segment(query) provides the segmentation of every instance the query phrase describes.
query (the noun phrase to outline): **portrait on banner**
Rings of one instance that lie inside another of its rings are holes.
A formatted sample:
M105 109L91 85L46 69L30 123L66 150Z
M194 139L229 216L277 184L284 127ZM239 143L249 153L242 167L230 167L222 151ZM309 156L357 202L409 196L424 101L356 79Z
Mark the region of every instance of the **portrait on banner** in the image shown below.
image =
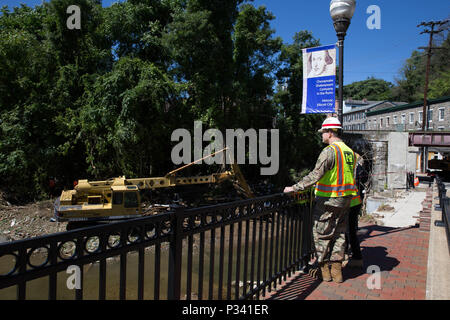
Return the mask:
M312 113L335 113L335 99L336 77L336 45L329 45L318 47L303 49L303 93L301 113L305 114Z

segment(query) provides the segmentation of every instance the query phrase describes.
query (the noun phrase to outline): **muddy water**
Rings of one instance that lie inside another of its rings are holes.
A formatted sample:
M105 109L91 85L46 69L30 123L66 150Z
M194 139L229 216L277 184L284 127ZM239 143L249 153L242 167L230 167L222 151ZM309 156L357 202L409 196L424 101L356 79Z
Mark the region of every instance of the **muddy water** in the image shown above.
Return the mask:
M120 277L120 265L118 256L107 260L106 275L106 299L110 300L119 299ZM83 299L97 300L99 291L99 263L84 265L83 294ZM138 252L129 252L127 256L126 299L137 299L138 277ZM154 300L155 251L153 247L145 251L144 276L144 299ZM26 299L44 300L48 299L49 277L45 277L27 282ZM211 232L205 232L203 275L203 299L207 299L209 290L210 259L212 251L210 246ZM167 299L168 267L168 243L161 245L160 276L160 292L159 299ZM200 235L195 235L193 249L192 282L192 299L196 299L198 291L199 257ZM57 300L75 300L75 290L68 289L67 282L70 275L65 272L60 272L57 276ZM213 299L218 299L220 246L220 229L215 229L214 268ZM228 280L229 239L229 229L227 226L225 234L223 262L223 283L222 298L225 299ZM188 241L186 238L183 242L182 283L181 299L186 298L187 268L187 249ZM232 282L236 277L237 247L237 225L234 226L232 266ZM0 300L16 299L17 290L15 286L10 288L0 289ZM242 226L240 261L240 281L243 282L245 222ZM251 223L249 239L247 280L250 281L250 270L252 255L252 225ZM4 274L9 271L12 263L4 257L0 259L0 274ZM255 252L254 261L256 266L258 259L258 232L255 243ZM264 249L264 239L261 244L261 259L265 258L263 253L270 248ZM254 281L257 281L257 271L255 266L254 275ZM235 289L232 285L232 298L234 299ZM261 266L260 274L262 281L263 271ZM255 230L259 232L259 222ZM243 293L242 287L239 294ZM268 243L270 246L270 234Z

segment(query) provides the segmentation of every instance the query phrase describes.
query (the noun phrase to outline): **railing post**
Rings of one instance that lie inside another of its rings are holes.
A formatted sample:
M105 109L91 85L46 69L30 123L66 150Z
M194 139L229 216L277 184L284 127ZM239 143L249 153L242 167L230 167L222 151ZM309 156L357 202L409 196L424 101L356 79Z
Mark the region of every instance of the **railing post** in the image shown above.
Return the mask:
M304 265L302 270L307 273L309 270L309 262L311 258L312 254L314 250L313 245L312 227L313 229L312 220L312 211L314 207L314 202L312 194L310 200L310 204L300 209L302 212L302 244L301 252Z
M181 288L181 278L182 256L182 248L183 232L182 227L183 219L184 207L180 206L174 206L173 215L171 221L172 228L172 232L170 241L169 258L168 288L168 300L180 300Z

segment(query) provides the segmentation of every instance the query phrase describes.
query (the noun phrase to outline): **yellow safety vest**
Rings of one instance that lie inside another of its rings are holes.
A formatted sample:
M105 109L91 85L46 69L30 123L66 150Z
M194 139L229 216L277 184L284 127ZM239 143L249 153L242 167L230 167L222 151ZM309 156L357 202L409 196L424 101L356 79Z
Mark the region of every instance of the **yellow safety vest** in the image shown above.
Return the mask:
M332 197L357 196L357 187L355 186L354 175L354 169L356 165L356 158L354 152L342 142L336 142L327 147L334 149L335 155L335 161L334 168L331 170L326 172L324 176L320 179L316 185L315 192L315 196L328 197Z
M358 205L362 203L359 193L358 195L352 198L351 202L350 207L353 207Z
M362 203L360 195L359 190L357 191L357 195L352 198L350 205L350 207L353 207L361 204ZM354 169L354 177L356 177L356 168L357 166L355 164ZM356 180L355 178L355 182L356 184ZM356 186L357 188L358 189L358 186Z

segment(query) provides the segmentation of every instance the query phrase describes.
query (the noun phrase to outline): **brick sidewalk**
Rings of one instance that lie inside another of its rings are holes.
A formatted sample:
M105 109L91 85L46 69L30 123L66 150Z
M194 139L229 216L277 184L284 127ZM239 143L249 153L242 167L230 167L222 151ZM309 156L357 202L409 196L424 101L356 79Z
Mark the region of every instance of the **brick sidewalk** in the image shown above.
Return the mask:
M371 300L425 300L426 292L427 267L429 232L420 231L418 227L400 228L393 228L374 225L367 226L360 226L360 231L368 231L360 236L361 246L364 262L364 269L352 269L347 267L343 269L344 282L340 284L316 280L307 275L297 273L279 290L274 292L267 300L293 300L297 299L316 300L342 300L364 299ZM367 286L367 281L370 276L367 272L367 268L372 265L379 265L381 278L381 288L369 290Z

